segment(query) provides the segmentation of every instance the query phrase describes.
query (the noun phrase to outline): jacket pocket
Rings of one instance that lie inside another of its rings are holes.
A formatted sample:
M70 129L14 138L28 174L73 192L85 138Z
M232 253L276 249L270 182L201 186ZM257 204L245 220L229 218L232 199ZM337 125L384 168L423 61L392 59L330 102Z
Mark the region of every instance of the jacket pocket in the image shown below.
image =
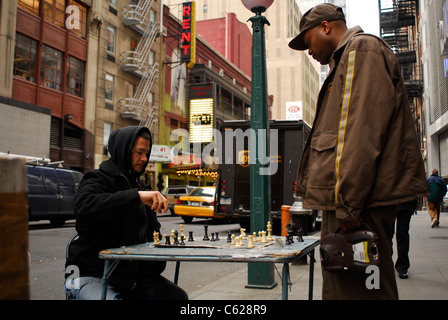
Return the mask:
M310 146L309 169L307 176L308 176L308 186L312 188L322 188L327 189L330 187L334 187L335 181L335 177L334 173L335 169L335 150L337 142L337 137L336 133L324 132L316 136L313 136Z

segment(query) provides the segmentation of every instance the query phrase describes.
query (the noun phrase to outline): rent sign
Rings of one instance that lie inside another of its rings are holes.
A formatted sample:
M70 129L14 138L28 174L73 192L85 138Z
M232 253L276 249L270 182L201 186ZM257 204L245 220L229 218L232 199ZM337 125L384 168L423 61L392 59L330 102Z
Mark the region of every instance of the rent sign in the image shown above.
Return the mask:
M195 63L196 40L195 31L195 1L183 3L182 16L181 41L181 58L182 62L186 62L188 68L192 68Z

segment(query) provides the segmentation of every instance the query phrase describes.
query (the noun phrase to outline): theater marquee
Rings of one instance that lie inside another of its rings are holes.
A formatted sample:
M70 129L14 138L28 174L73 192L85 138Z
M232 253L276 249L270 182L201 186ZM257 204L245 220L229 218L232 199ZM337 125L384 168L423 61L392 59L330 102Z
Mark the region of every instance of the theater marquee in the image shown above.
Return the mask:
M201 84L199 85L190 85L189 89L190 105L190 143L207 143L213 141L214 115L214 84Z

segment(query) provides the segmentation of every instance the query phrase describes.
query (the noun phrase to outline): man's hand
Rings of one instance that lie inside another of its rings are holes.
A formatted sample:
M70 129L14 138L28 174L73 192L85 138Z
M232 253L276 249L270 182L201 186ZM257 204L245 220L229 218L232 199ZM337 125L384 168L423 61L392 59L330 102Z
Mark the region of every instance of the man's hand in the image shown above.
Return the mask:
M142 203L148 206L153 210L159 213L167 212L168 208L167 199L158 191L138 191L139 196Z

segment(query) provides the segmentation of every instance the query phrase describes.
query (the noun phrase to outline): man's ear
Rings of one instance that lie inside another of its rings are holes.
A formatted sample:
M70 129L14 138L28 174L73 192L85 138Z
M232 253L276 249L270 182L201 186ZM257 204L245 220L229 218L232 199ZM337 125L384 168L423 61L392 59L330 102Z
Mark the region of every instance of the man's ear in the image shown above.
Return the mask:
M321 27L322 31L326 34L330 34L329 33L331 29L331 26L329 22L327 21L322 21L321 23Z

